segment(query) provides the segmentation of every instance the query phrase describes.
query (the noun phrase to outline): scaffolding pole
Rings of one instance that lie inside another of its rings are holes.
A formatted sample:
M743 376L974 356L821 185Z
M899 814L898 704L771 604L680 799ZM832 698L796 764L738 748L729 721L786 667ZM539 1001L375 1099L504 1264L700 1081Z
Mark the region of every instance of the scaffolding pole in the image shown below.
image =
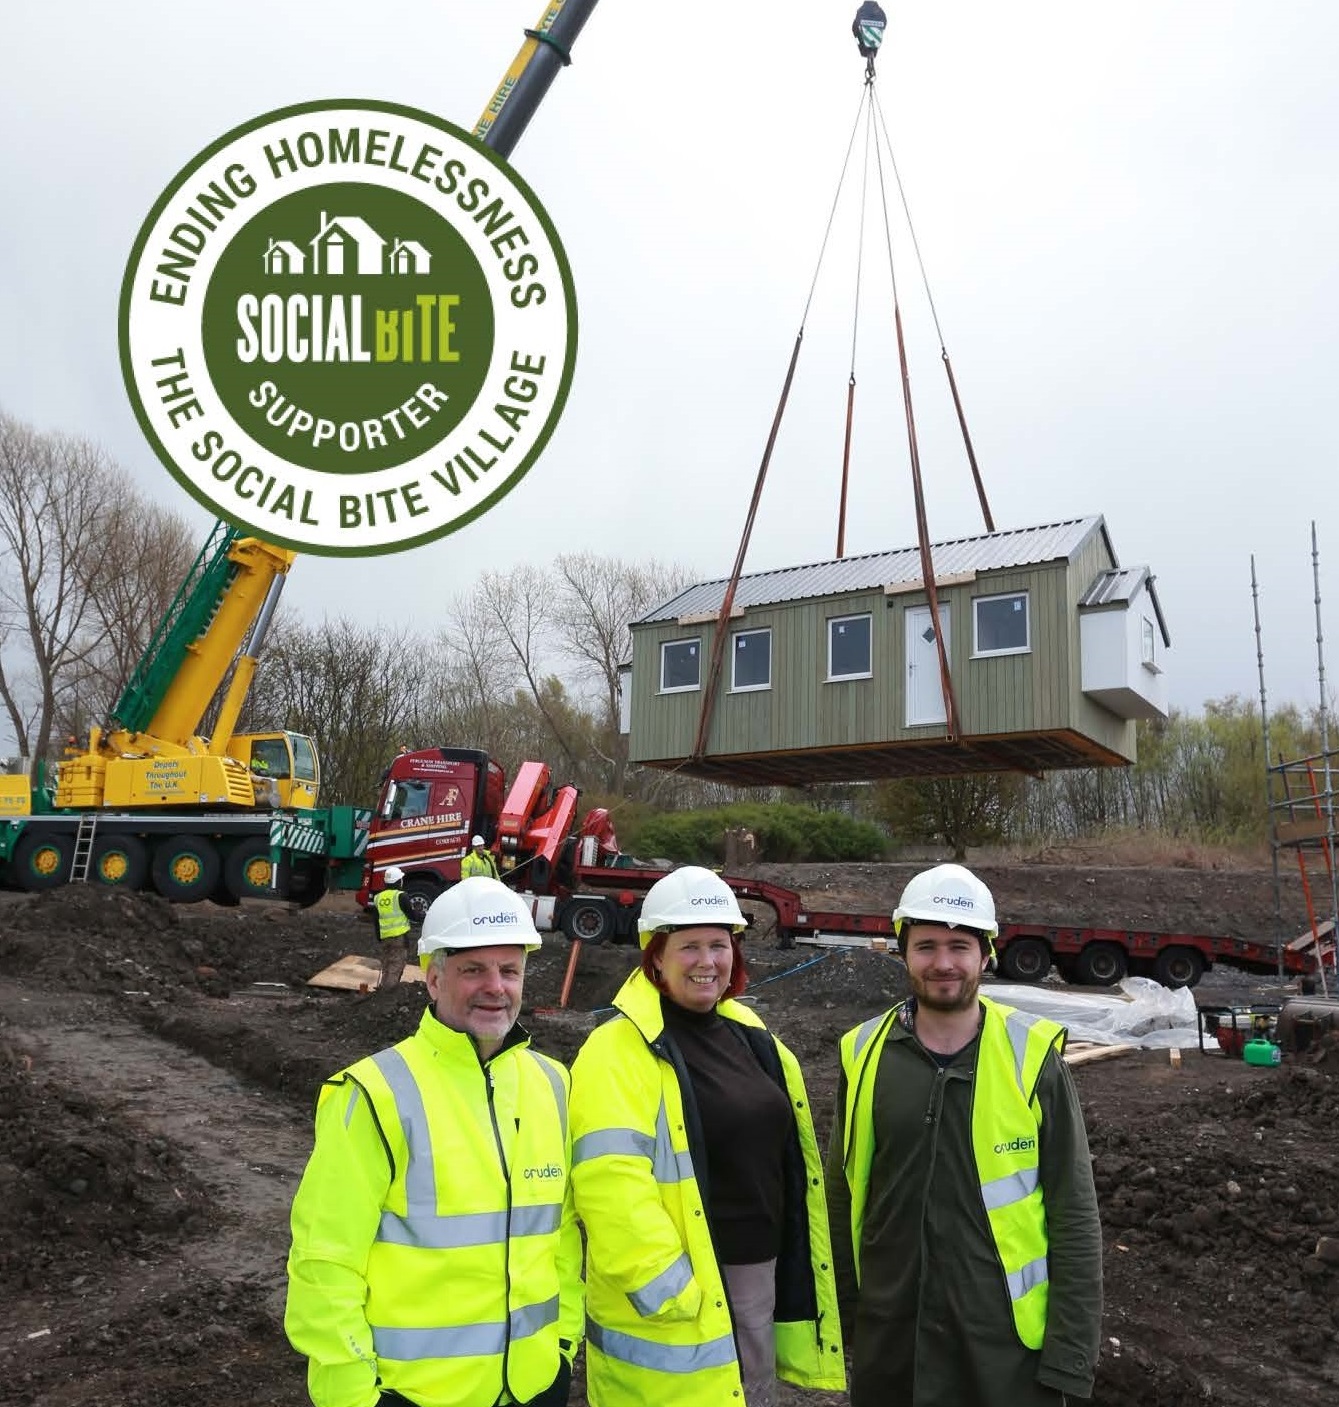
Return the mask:
M1339 867L1335 863L1335 828L1333 763L1329 740L1329 703L1326 689L1318 542L1316 524L1312 519L1311 536L1319 695L1319 717L1324 775L1324 802L1327 824L1326 847L1325 851L1330 880L1332 936L1335 945L1336 969L1339 973ZM1322 961L1321 971L1324 984L1324 965Z
M1255 558L1253 553L1250 559L1252 592L1263 740L1263 756L1266 764L1264 778L1266 813L1270 826L1273 897L1276 922L1275 939L1277 950L1277 976L1281 985L1285 979L1283 952L1285 939L1282 914L1282 896L1279 866L1279 852L1273 820L1271 778L1269 759L1271 755L1269 721L1263 655L1258 583Z

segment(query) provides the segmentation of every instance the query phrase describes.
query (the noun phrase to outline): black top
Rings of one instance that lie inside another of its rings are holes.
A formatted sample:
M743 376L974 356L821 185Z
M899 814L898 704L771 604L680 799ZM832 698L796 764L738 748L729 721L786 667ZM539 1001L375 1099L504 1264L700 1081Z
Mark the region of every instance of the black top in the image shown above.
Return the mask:
M754 1264L776 1258L782 1244L785 1151L795 1123L787 1094L768 1076L734 1022L724 1019L714 1010L696 1014L662 997L665 1026L682 1055L698 1107L706 1153L710 1214L718 1258L724 1264Z

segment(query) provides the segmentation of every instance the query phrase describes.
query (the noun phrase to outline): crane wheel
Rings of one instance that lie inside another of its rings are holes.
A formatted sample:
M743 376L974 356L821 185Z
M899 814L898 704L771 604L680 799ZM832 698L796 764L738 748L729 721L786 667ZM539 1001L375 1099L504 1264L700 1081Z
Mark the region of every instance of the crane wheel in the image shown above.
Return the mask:
M127 890L137 890L143 887L148 874L148 857L143 843L135 836L106 835L97 839L93 848L89 870L89 879L100 885Z
M275 897L275 891L271 888L272 872L269 843L267 836L241 840L228 855L223 867L224 886L234 899Z
M152 862L152 876L157 892L171 902L195 903L209 898L220 876L220 862L217 852L206 838L191 836L175 836L160 842L155 849Z
M31 892L57 888L69 881L75 843L75 836L73 830L66 832L30 833L21 839L13 855L12 871L16 881L24 889Z

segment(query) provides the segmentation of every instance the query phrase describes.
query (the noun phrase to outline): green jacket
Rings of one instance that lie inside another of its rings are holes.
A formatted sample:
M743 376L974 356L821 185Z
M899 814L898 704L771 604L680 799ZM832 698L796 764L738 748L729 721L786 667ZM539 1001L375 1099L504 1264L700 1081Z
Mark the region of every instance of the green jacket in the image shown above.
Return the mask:
M1056 1053L1043 1063L1035 1097L1040 1117L1039 1172L1045 1200L1050 1290L1045 1339L1039 1352L1025 1348L1019 1340L985 1211L972 1141L972 1104L979 1039L972 1042L942 1070L901 1018L891 1025L875 1074L873 1106L876 1137L863 1222L859 1294L851 1242L851 1197L844 1168L846 1081L840 1083L826 1175L839 1294L846 1322L854 1321L852 1407L1055 1407L1065 1395L1090 1396L1099 1343L1102 1287L1100 1226L1082 1111L1067 1068Z
M572 1066L573 1183L577 1209L587 1231L587 1369L590 1400L602 1407L742 1407L743 1397L730 1313L698 1177L703 1160L696 1100L676 1046L665 1033L659 993L638 969L614 998L621 1014L590 1034ZM827 1219L822 1190L822 1163L799 1065L748 1006L726 999L717 1011L736 1025L762 1066L789 1095L795 1114L795 1132L787 1163L786 1231L777 1268L776 1369L779 1377L800 1386L839 1390L846 1384Z

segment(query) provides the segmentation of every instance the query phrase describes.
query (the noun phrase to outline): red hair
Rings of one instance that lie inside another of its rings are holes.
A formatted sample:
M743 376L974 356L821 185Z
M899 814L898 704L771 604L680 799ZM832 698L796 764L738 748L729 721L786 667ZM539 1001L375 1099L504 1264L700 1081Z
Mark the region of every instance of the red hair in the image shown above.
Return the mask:
M733 960L730 981L721 1000L737 998L745 991L748 981L748 970L740 936L731 932L730 936ZM662 992L666 991L664 985L655 975L655 964L662 958L669 934L673 930L663 929L654 933L647 945L641 952L641 968L648 981Z

